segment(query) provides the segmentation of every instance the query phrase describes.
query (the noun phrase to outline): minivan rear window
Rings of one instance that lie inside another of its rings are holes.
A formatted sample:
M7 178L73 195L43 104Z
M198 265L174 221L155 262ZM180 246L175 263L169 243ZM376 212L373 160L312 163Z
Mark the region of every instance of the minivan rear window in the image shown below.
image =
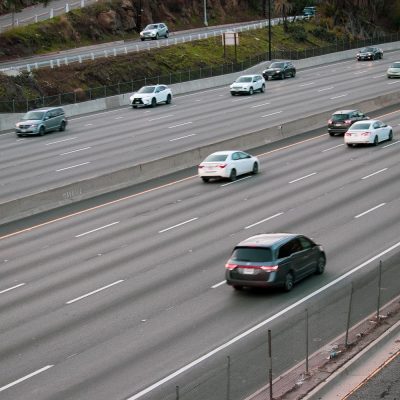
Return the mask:
M346 120L350 118L349 114L333 114L332 119L334 121L342 121Z
M231 259L232 261L243 262L253 262L257 263L268 262L272 261L272 253L270 248L258 247L236 247L233 252Z

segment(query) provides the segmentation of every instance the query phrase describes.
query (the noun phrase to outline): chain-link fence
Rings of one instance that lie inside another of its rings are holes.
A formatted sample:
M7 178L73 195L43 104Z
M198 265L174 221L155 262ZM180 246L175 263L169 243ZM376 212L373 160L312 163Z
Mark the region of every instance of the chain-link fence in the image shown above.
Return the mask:
M0 113L8 113L23 112L40 107L59 106L93 100L126 93L134 92L144 85L162 83L168 85L242 71L253 66L270 59L268 51L254 56L240 62L231 62L216 66L203 67L181 71L173 72L167 74L150 77L145 77L137 80L126 82L119 82L113 85L104 86L86 89L87 90L80 89L74 92L61 94L50 96L45 96L20 100L15 99L7 101L0 101ZM271 55L271 59L282 59L297 60L341 51L360 48L375 43L385 43L399 41L400 33L384 36L375 39L351 41L337 41L332 45L324 47L299 50L274 50Z
M298 301L295 307L287 307L285 312L277 318L269 318L268 323L259 323L259 329L253 329L249 335L243 334L240 339L198 363L183 373L168 379L163 385L140 397L144 400L268 400L279 398L290 391L314 371L333 361L341 351L356 345L358 339L372 330L371 325L378 326L384 319L384 314L400 313L399 297L400 293L399 281L400 277L400 252L385 261L377 261L365 272L363 267L358 272L336 280L335 284L328 283L316 294L308 296L305 301ZM253 296L252 291L237 294L243 296ZM301 290L301 282L294 290Z

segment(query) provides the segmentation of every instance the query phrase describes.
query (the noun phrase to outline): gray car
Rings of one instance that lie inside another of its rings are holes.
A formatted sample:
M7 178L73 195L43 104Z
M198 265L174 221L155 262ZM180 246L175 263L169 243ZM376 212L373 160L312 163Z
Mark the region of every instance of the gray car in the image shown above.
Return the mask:
M16 131L17 136L34 135L38 135L42 136L48 132L57 130L64 131L67 124L67 119L64 110L60 107L55 107L51 108L48 108L33 110L26 113L20 122L16 123Z
M326 263L326 256L322 246L303 235L288 233L271 233L269 234L260 234L249 238L241 242L235 247L231 256L225 266L226 276L226 283L237 290L241 290L245 287L280 287L289 292L296 282L312 274L323 274Z

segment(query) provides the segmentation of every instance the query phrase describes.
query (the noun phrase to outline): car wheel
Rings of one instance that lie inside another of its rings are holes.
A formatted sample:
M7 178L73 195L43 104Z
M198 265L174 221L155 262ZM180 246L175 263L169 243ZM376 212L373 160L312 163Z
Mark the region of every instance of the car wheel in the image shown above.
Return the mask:
M234 96L235 96L235 93L231 92L231 95Z
M208 177L202 177L203 182L205 183L209 182L210 178Z
M254 92L253 87L250 87L249 90L249 95L253 95Z
M353 147L355 145L353 144L347 143L348 148L349 147Z
M165 35L165 38L168 38L169 36L169 31L167 31Z
M331 132L329 132L329 134L331 137L335 136L335 134Z
M243 290L243 286L239 285L233 285L233 288L238 291L239 291Z
M232 169L230 175L229 179L231 180L229 181L235 181L237 178L237 174L235 169Z
M285 79L285 74L282 72L280 75L280 79L282 80Z
M166 104L170 104L172 100L172 98L170 94L169 93L166 100Z
M158 40L159 38L158 32L154 38L153 36L153 40Z
M318 260L318 261L316 269L315 274L319 275L323 274L323 273L325 269L326 261L325 257L321 256L320 256Z
M135 109L137 108L137 105L132 105L132 108Z
M45 134L45 130L44 126L41 126L39 130L39 136L43 136Z
M296 75L296 72L293 71L292 73L292 77L293 79Z
M258 163L256 161L253 165L252 171L252 175L253 173L254 175L258 173L259 169Z
M388 138L388 141L392 141L393 137L393 133L392 130L390 130Z
M156 99L154 98L152 98L151 105L151 107L155 107L157 104Z
M62 121L59 128L59 131L64 131L66 126L65 121Z
M267 81L269 80L269 76L265 76L264 78L266 82Z
M141 41L144 41L146 39L142 38L141 37Z
M265 89L265 86L264 83L260 89L260 92L263 93L264 93Z
M379 140L377 134L374 138L373 145L376 146L379 144Z
M288 292L292 290L294 285L294 278L292 273L290 272L288 272L285 277L285 280L283 288L284 288L284 291Z

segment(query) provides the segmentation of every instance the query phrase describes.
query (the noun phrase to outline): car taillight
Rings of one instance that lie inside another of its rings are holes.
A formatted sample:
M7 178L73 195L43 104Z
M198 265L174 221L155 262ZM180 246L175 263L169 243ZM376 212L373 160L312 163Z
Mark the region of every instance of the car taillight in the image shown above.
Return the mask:
M344 123L346 124L350 124L353 122L350 120L345 120Z
M226 167L228 165L226 164L220 164L219 167L220 168L222 169Z
M364 136L368 136L371 134L368 132L362 132L361 135Z
M231 270L235 269L237 266L238 265L234 264L227 263L225 266L226 269Z
M273 272L278 270L278 266L276 265L272 266L261 266L260 269L261 269L268 272Z
M199 165L198 168L204 168L204 165Z
M333 123L332 119L329 119L328 122L328 124L332 124Z
M347 132L346 131L345 136L351 136L351 133Z

